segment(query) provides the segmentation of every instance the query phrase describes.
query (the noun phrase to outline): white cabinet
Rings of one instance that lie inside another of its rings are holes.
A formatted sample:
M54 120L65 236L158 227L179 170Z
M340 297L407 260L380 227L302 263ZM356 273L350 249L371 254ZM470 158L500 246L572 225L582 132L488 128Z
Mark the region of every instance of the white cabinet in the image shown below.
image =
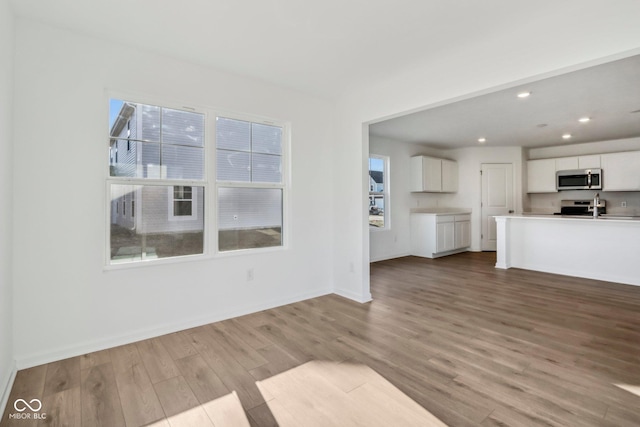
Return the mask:
M463 216L456 216L455 221L455 247L460 248L465 248L471 246L471 226L470 215L465 215Z
M555 159L556 167L556 171L567 170L584 169L601 168L601 155L589 155L569 157L557 158Z
M415 156L411 158L410 166L411 170L411 186L410 191L415 192L457 192L458 188L458 167L455 161L424 156Z
M601 155L588 155L584 156L578 156L578 169L584 169L601 168Z
M556 159L543 159L539 160L533 160L527 161L527 176L528 180L527 189L527 193L542 193L557 192L555 178L556 174Z
M455 227L454 216L440 216L436 218L436 252L444 252L452 250L455 248Z
M471 243L471 215L466 213L460 214L451 214L413 213L411 216L411 255L420 256L430 258L434 258L468 250Z
M442 192L458 192L458 167L457 162L449 160L441 159L442 167Z
M556 171L563 170L574 170L579 168L579 162L578 157L564 157L555 159L555 163ZM555 178L555 172L554 175Z
M601 159L603 191L640 191L640 151L629 152L602 154Z

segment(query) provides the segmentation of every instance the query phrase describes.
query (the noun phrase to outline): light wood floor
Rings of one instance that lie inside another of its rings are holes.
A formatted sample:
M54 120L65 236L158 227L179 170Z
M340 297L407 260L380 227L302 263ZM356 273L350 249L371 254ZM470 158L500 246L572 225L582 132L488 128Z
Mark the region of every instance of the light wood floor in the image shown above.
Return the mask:
M640 387L640 287L636 287L520 270L494 270L495 253L467 253L434 260L410 257L376 263L371 266L373 303L359 304L334 295L314 299L107 350L19 371L0 426L38 426L34 420L7 420L16 398L41 399L48 418L41 425L99 426L184 425L214 425L216 413L227 421L262 426L276 425L276 420L257 385L312 360L350 364L371 368L437 418L450 426L640 426L640 397L622 388ZM237 411L239 399L245 412Z

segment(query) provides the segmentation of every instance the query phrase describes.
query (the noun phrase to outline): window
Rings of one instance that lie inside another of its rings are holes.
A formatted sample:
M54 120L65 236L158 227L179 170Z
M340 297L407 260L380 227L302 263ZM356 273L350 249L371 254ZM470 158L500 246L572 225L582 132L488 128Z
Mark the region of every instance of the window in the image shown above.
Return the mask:
M170 191L169 200L172 206L169 206L170 220L174 220L193 219L197 214L197 201L193 196L193 187L189 186L174 186L168 190Z
M110 124L108 159L109 171L107 179L109 204L107 264L123 264L158 259L208 254L207 248L217 248L212 253L284 246L283 228L287 196L285 139L286 127L282 124L252 119L217 115L214 111L170 107L116 99L110 99ZM210 222L218 227L215 233L204 233ZM211 144L211 150L207 156L207 143ZM207 123L207 116L215 119Z
M203 113L113 99L110 103L109 166L108 185L110 189L111 207L109 230L109 263L112 264L198 254L204 254L204 197L206 185L205 168L205 117ZM129 200L131 209L129 216L126 204ZM122 201L122 209L117 208Z
M388 206L388 201L389 197L388 190L388 168L389 158L385 156L370 155L369 160L369 222L370 228L378 229L381 228L388 228L389 223Z
M218 249L222 252L245 249L283 246L283 202L285 189L282 170L283 160L283 127L279 126L225 117L216 117L216 165L218 217Z

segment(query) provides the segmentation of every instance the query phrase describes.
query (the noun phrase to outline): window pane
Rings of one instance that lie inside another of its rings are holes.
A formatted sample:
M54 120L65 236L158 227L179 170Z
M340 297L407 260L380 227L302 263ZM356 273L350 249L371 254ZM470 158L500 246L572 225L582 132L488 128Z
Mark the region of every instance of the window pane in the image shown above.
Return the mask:
M278 246L282 246L282 189L241 188L219 188L218 199L219 250L223 251Z
M380 195L371 196L370 194L369 199L369 222L370 226L381 228L384 227L384 196Z
M251 151L251 123L249 122L220 117L216 117L216 147L219 149L224 149L240 151Z
M280 183L282 179L281 174L281 156L277 155L253 154L252 159L252 182L265 182Z
M164 178L173 179L187 179L200 180L204 179L204 150L201 148L162 144L162 160L163 172L166 167L166 175L161 176Z
M162 142L165 144L170 144L187 145L200 147L204 146L204 114L163 108L162 113Z
M369 161L370 190L374 192L384 192L384 160L379 158L370 158Z
M251 154L245 152L221 150L217 150L216 154L217 156L217 180L222 181L247 182L251 182Z
M141 104L132 104L138 106L141 111L140 127L141 133L139 136L140 139L147 141L160 142L160 107Z
M175 220L174 211L174 200L169 198L173 193L173 186L137 185L126 185L112 184L111 189L110 232L110 258L112 264L197 254L203 254L204 187L191 187L193 200L186 205L178 207L179 220ZM131 201L131 209L121 209L119 205L126 206ZM190 209L192 210L189 214L185 213Z
M252 150L259 153L278 154L278 155L282 153L282 128L274 126L252 123Z
M118 139L119 140L112 139L110 142L109 152L110 174L112 176L147 178L160 178L160 145L157 143L151 143Z

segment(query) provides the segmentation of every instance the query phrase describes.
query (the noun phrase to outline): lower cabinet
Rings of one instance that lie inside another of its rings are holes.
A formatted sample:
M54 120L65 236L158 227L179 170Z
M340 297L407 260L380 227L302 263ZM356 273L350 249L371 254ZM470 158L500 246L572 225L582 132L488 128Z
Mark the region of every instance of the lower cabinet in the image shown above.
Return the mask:
M444 215L440 214L418 213L411 214L411 251L412 255L433 258L467 250L471 242L471 214Z

